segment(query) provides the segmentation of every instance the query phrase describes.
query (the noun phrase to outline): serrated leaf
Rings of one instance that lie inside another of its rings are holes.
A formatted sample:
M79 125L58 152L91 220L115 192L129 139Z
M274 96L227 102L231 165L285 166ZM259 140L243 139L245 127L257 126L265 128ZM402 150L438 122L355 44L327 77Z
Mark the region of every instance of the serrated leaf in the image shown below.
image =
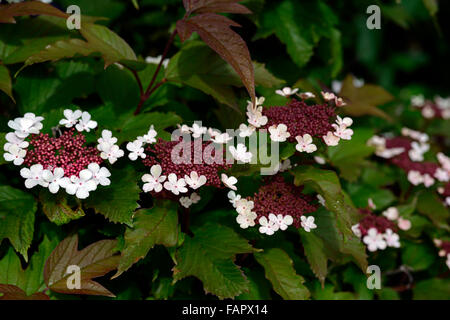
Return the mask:
M163 245L167 247L172 247L176 245L178 240L178 226L177 205L171 201L166 201L162 202L157 202L152 209L143 209L139 210L135 213L132 228L128 228L125 234L125 246L122 251L117 273L115 274L113 278L117 277L129 268L140 259L144 258L150 250L157 244Z
M75 210L68 203L67 195L62 192L55 194L50 193L47 189L42 189L39 194L39 199L42 204L42 210L49 219L52 222L58 225L61 225L80 218L84 216L85 214L79 203L74 203Z
M233 298L248 289L248 281L240 268L233 263L236 254L253 252L254 250L245 239L242 238L231 229L220 225L207 224L194 230L194 237L190 237L186 236L184 243L177 251L176 258L177 263L173 269L174 280L177 281L189 276L194 276L202 281L206 293L211 293L217 295L220 299L229 298Z
M50 297L46 295L47 294L41 292L32 294L33 295L27 296L24 291L16 286L12 285L8 285L0 284L0 300L50 300Z
M186 20L178 20L177 27L181 40L185 41L193 32L197 32L203 41L212 49L216 52L226 61L230 64L240 77L250 96L254 101L255 97L254 70L249 51L243 39L238 34L231 30L230 26L239 26L237 23L223 16L212 13L203 13Z
M422 214L428 217L437 227L442 228L448 231L450 230L449 226L448 221L450 217L450 212L444 205L437 195L430 191L426 191L419 194L417 201L417 210Z
M16 23L14 17L20 16L35 15L48 15L66 19L69 15L61 11L55 7L49 4L44 3L37 1L28 1L26 2L9 4L7 5L0 5L0 23Z
M327 273L327 257L324 246L323 240L317 235L313 232L307 232L302 229L300 229L301 242L307 259L313 272L321 282L323 284L325 280Z
M202 13L206 12L225 13L240 13L244 14L251 13L246 7L238 3L243 0L183 0L183 4L185 9L188 13Z
M265 270L265 276L272 284L275 291L285 300L303 300L308 299L310 295L309 291L304 284L304 280L302 276L298 275L294 269L292 260L283 250L276 248L272 248L260 253L255 253L254 255L257 262L263 266Z
M117 242L116 240L102 240L92 244L78 252L78 236L74 235L62 240L53 251L45 264L44 275L45 282L49 289L56 292L68 294L77 294L98 295L114 297L112 293L98 283L91 279L105 275L116 268L120 257L115 255ZM67 268L72 265L76 265L80 268L81 278L81 289L69 289L67 286L67 280L71 274L67 274Z
M12 94L12 84L10 75L9 71L5 66L1 65L0 66L0 90L7 94L13 101L14 102L15 102L14 98Z
M105 68L114 63L123 60L137 60L136 56L132 48L118 35L106 27L99 25L88 23L83 25L80 31L83 36L88 42L92 50L102 53L102 57L105 61Z
M116 223L124 223L128 225L132 225L132 218L134 211L138 208L138 204L140 189L137 183L138 181L135 173L132 169L132 167L128 167L120 170L114 170L110 179L111 181L111 185L104 188L99 188L90 194L89 198L84 201L86 207L94 209L96 213L103 214L109 221Z
M393 96L382 87L370 84L366 84L361 87L355 87L353 81L353 75L348 75L344 80L342 84L342 88L339 94L341 96L345 99L347 105L341 108L349 115L356 116L371 115L381 117L387 120L391 121L392 119L389 115L377 107L377 106L385 104L393 100Z
M0 186L0 241L5 238L9 239L16 251L18 251L25 259L27 262L28 258L27 251L31 244L33 236L34 228L35 214L37 207L36 201L31 194L22 191L8 186Z

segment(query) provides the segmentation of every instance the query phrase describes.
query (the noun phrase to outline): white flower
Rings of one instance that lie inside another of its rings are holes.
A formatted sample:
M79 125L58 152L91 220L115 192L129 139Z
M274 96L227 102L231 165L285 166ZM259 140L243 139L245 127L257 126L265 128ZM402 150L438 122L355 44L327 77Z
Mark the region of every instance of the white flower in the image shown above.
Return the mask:
M364 236L363 241L367 246L369 251L373 252L377 250L378 249L383 250L386 248L387 244L385 240L384 239L383 234L379 233L378 232L376 228L370 228L366 236Z
M415 170L411 170L410 172L409 170L407 177L409 182L416 186L422 183L423 183L424 180L423 177L420 172Z
M335 97L336 97L334 93L330 92L324 92L322 91L321 93L323 97L326 101L330 101L335 99Z
M228 177L227 175L222 173L221 176L221 180L225 186L233 190L237 190L237 188L235 185L237 182L237 178L236 178L232 176Z
M219 130L211 127L207 129L207 132L211 139L212 138L213 138L221 134L220 130Z
M268 120L267 116L263 116L262 113L262 107L253 108L251 104L250 103L247 107L247 112L246 112L248 119L248 123L256 128L258 128L267 124Z
M335 103L337 107L342 107L346 105L346 102L340 97L335 97Z
M144 174L142 177L142 182L146 182L143 186L143 191L146 192L152 191L156 192L160 192L161 191L163 186L162 183L166 180L166 176L165 175L161 176L162 169L160 165L153 165L150 170L150 174Z
M450 196L449 196L445 198L445 204L448 206L450 206Z
M206 176L202 175L200 177L196 171L192 171L190 174L190 176L186 175L185 176L184 178L189 187L195 190L196 189L197 189L206 183L207 179Z
M376 207L375 203L374 203L372 198L368 198L368 207L373 210L377 209L376 208Z
M337 116L336 121L337 125L340 127L342 126L349 127L353 124L353 120L349 117L346 117L342 118L339 116Z
M290 159L286 159L286 160L282 162L280 168L279 166L279 171L282 172L286 171L292 168L292 167Z
M407 136L412 138L413 139L423 143L427 142L429 140L429 136L425 133L422 133L418 131L410 129L405 127L406 128L402 128L401 132L403 136Z
M160 56L154 57L149 56L145 58L145 61L150 64L154 64L158 65L161 61L162 57L162 55L158 55ZM166 59L163 60L162 64L165 69L166 69L168 65L170 60L166 58Z
M65 126L66 128L70 128L76 125L79 119L82 115L82 111L81 110L77 110L73 111L69 109L65 109L63 113L65 117L65 119L61 119L59 122L59 124Z
M334 135L333 132L329 131L326 136L324 136L322 137L325 143L329 146L337 146L340 140L340 138Z
M435 183L435 181L433 177L426 173L426 174L423 175L423 182L425 187L427 188L431 186Z
M409 156L412 161L414 161L419 162L424 160L423 154L427 152L429 149L429 144L423 143L419 143L415 141L414 140L411 144L411 148L408 153Z
M406 219L404 219L401 217L400 217L397 222L399 228L402 230L406 231L410 229L411 228L411 224L410 220Z
M227 195L230 202L233 206L234 207L236 208L237 203L241 198L241 196L233 191L229 191Z
M182 134L189 134L191 133L191 129L188 125L184 124L180 126L179 124L177 125L179 129Z
M385 234L383 235L386 242L387 246L391 247L400 248L399 235L395 233L390 229L386 229Z
M397 208L395 207L391 207L381 213L386 217L386 218L392 221L397 220L399 216L399 212Z
M313 93L309 92L302 92L304 93L297 94L301 99L305 100L315 98L315 95Z
M28 142L23 140L23 138L19 138L15 133L11 132L8 132L5 137L7 141L4 146L4 151L8 151L11 145L15 145L21 149L24 149L28 147L29 145L29 143Z
M447 257L446 264L449 269L450 269L450 254L448 254Z
M289 225L293 224L293 220L292 216L288 215L283 216L282 214L275 215L275 214L270 213L269 216L269 220L273 221L275 223L279 226L279 229L283 231L287 229Z
M91 115L87 112L86 111L82 113L81 120L79 120L79 123L75 126L77 130L81 132L82 131L90 132L90 130L96 128L97 126L97 122L92 120L91 119Z
M248 229L246 228L251 227L255 226L255 220L257 217L256 213L251 211L250 212L243 214L239 214L236 218L237 223L239 224L242 229Z
M14 121L10 120L7 125L14 130L17 137L21 138L25 138L30 134L38 134L40 130L41 130L43 126L41 122L45 118L38 116L37 118L34 113L27 113L21 118L16 118Z
M234 138L227 133L220 133L218 134L217 134L212 138L211 139L214 143L221 144L225 144Z
M79 172L79 178L73 175L70 179L72 183L69 183L66 187L66 192L71 195L75 195L78 199L86 199L89 195L89 191L94 191L97 187L97 183L92 179L93 175L91 171L87 169L85 169Z
M411 97L411 104L416 107L420 107L420 106L424 105L425 101L425 99L423 95L421 94L419 95L415 95Z
M298 136L296 138L297 142L298 142L295 148L296 148L296 150L300 152L304 152L311 153L317 150L317 146L311 142L313 142L313 140L311 136L312 135L306 134L302 136L304 137Z
M446 98L443 98L439 96L436 96L434 99L435 102L438 108L442 110L449 109L450 109L450 97Z
M317 228L317 225L315 223L315 218L312 216L307 217L303 216L301 216L301 226L303 227L306 232L310 232L310 230Z
M247 109L252 109L256 110L258 107L263 105L265 100L265 97L260 97L256 99L254 107L252 101L247 101Z
M3 155L5 160L8 161L12 161L15 165L19 166L20 165L24 162L24 158L26 155L26 150L20 148L16 145L14 144L9 146L8 150Z
M423 107L421 113L424 118L429 119L433 118L435 116L435 112L433 108L429 105L425 105L427 106Z
M229 150L235 160L240 161L244 163L248 163L250 162L252 157L252 153L251 152L247 152L247 149L245 145L241 143L240 143L236 146L238 147L231 146L230 145Z
M44 187L48 187L48 182L46 182L43 178L43 172L44 170L42 165L40 164L35 164L28 168L22 168L20 171L20 175L27 180L25 180L25 186L29 189L35 187L36 185L40 185Z
M251 125L247 125L243 123L239 125L239 136L242 137L247 137L252 135L255 130L255 129L256 128Z
M150 126L148 133L143 136L141 136L137 137L137 140L142 141L143 144L151 144L156 142L157 131L155 130L153 125Z
M141 146L143 145L142 141L136 140L133 142L129 142L126 146L127 150L131 152L129 154L128 156L130 160L135 161L138 157L145 158L146 158L146 154L144 152L144 148Z
M193 204L194 204L198 203L201 199L201 198L197 193L193 192L190 197L191 200Z
M274 223L273 221L269 220L264 216L259 218L259 225L260 223L261 227L259 227L259 232L263 234L272 235L277 231L278 231L279 227L278 224Z
M192 205L192 201L191 201L190 197L181 197L179 200L180 203L183 207L188 208Z
M207 132L207 128L201 126L196 123L194 123L191 129L192 131L192 135L194 138L198 138L200 137Z
M113 145L117 143L118 139L112 136L112 132L108 130L103 130L102 133L102 137L97 140L99 145L103 145L105 144L109 145ZM100 148L99 150L101 150Z
M351 118L347 117L346 116L343 120L341 117L337 116L336 124L332 125L335 130L334 135L342 139L347 140L351 140L351 136L353 135L353 131L352 129L348 129L348 127L352 125L353 121Z
M288 97L297 93L299 89L298 88L292 89L289 87L285 87L281 90L276 90L275 93L284 97Z
M404 152L405 150L404 148L398 147L399 148L395 148L380 150L376 151L375 154L380 157L387 159L389 159L398 155Z
M169 191L170 191L174 194L177 195L180 193L185 193L189 190L186 187L186 183L184 179L182 178L178 179L175 173L172 173L168 175L168 179L169 180L164 183L164 188Z
M326 205L326 201L323 197L322 195L318 194L317 193L317 198L320 204L325 207Z
M96 163L91 163L88 165L88 169L92 172L92 178L96 184L99 184L103 186L107 186L111 184L109 177L112 175L106 167L101 167Z
M236 206L236 211L240 214L246 214L250 212L254 207L254 202L246 199L245 198L241 198L243 199L240 199L235 202Z
M58 167L53 170L53 173L49 170L44 170L42 176L45 181L49 183L48 188L50 192L55 194L59 191L60 187L65 188L71 183L69 178L68 177L64 177L64 169Z
M439 181L444 182L448 182L450 180L450 176L449 172L441 168L437 168L434 174L434 177Z
M437 155L437 158L441 165L443 169L447 170L446 171L450 172L450 158L443 154L443 153L439 152Z
M116 162L118 158L124 156L124 151L120 149L118 145L115 145L103 144L98 146L98 148L101 152L100 155L102 159L108 159L108 161L112 164Z
M359 223L354 225L351 228L351 229L355 235L356 236L359 238L361 238L362 235L361 232Z
M332 92L333 90L335 93L339 93L341 91L342 87L342 81L337 80L333 80L331 83Z
M290 137L290 133L287 131L287 127L286 125L281 123L282 124L274 125L270 126L268 130L269 130L270 134L270 139L273 141L282 142L286 141L286 139Z

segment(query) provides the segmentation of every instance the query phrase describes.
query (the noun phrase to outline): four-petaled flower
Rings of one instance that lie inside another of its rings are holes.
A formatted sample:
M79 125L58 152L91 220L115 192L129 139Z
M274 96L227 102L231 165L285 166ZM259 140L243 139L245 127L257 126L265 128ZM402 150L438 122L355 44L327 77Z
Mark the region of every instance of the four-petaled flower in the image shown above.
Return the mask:
M186 183L185 179L182 178L178 179L175 173L172 173L168 175L168 179L169 180L164 183L164 188L169 191L170 191L174 194L177 195L180 193L185 193L189 190L186 187Z
M46 182L43 178L43 166L40 164L35 164L28 168L23 168L20 170L20 174L22 177L26 179L25 182L25 186L30 189L31 188L35 187L36 185L40 185L44 187L48 187L48 182Z
M283 216L282 214L274 215L276 214L270 213L269 216L269 220L273 221L274 223L278 224L280 230L286 230L290 224L291 225L293 223L293 219L292 216L288 215Z
M184 178L189 187L195 190L196 189L197 189L203 185L207 182L207 180L206 176L202 175L200 177L196 171L192 171L190 174L190 176L187 175L186 174Z
M268 220L265 216L263 216L259 218L259 224L261 225L259 228L259 232L263 234L272 235L279 229L279 225L273 221L272 220Z
M64 189L71 183L69 178L68 177L64 177L64 169L58 167L53 170L53 173L49 170L44 170L42 174L43 180L49 183L48 188L50 192L55 194L59 191L60 187L64 188Z
M134 161L139 157L144 158L142 159L146 158L146 153L145 155L142 141L136 140L132 142L129 142L126 146L127 150L131 152L129 154L128 156L130 160Z
M321 92L322 95L325 100L328 101L334 100L336 96L335 95L334 93L330 92Z
M324 136L322 137L325 143L329 146L337 146L340 140L340 138L334 135L333 132L329 131L326 136Z
M225 144L234 138L227 133L216 133L211 139L214 143L221 144Z
M384 236L387 246L391 247L400 248L399 235L395 233L390 229L386 229Z
M252 135L256 128L254 126L250 125L247 126L246 124L242 123L239 127L239 136L242 137L247 137Z
M304 93L297 94L301 99L306 100L310 99L315 98L315 95L313 93L309 92L302 92Z
M103 130L102 133L102 137L97 140L99 145L113 145L117 143L117 138L116 138L112 136L112 132L108 130Z
M65 109L63 113L65 117L65 119L61 119L59 122L59 124L65 126L66 128L70 128L74 126L78 123L79 118L82 116L82 112L81 110L77 110L73 111L69 109Z
M207 132L207 128L200 125L196 123L194 123L191 129L192 131L192 135L194 138L198 138L200 137Z
M227 195L230 202L233 205L236 209L237 203L241 198L241 196L233 191L229 191Z
M304 152L311 153L317 150L317 146L311 142L313 142L312 136L308 134L304 134L303 137L299 136L296 137L297 142L298 142L295 148L296 148L296 150L300 152Z
M232 176L228 177L226 174L222 173L221 176L221 180L225 186L233 190L237 190L237 188L235 185L237 182L237 178L236 178Z
M84 111L81 116L81 118L78 123L75 127L77 130L81 132L82 131L90 132L90 130L96 128L97 126L97 122L92 120L91 121L91 116L88 112Z
M145 135L137 137L137 140L142 141L143 144L151 144L156 142L157 131L155 130L153 125L152 124L148 131Z
M92 172L92 178L96 184L99 184L103 186L107 186L111 184L109 177L112 175L106 167L101 167L96 163L92 163L88 165L88 169Z
M160 165L153 165L150 170L150 174L144 174L142 177L142 181L146 183L143 186L143 191L146 192L154 191L155 192L159 192L161 191L163 186L162 184L166 179L166 175L162 175L161 177L162 169Z
M397 208L395 207L389 207L389 208L385 210L382 214L388 219L392 221L393 221L397 220L399 216L399 212Z
M247 148L244 144L240 143L236 146L238 147L231 146L230 145L229 150L235 160L240 161L244 163L248 163L251 161L252 157L252 153L248 151L247 152Z
M286 97L293 95L298 92L299 89L297 88L293 89L289 87L285 87L281 90L276 90L276 94Z
M290 133L287 131L287 127L286 125L281 123L281 124L276 125L278 126L273 125L269 127L270 137L272 141L282 142L286 141L286 139L290 137Z
M377 229L375 228L370 228L367 233L367 235L363 237L363 242L366 244L369 251L373 252L379 249L384 250L387 246L387 244L384 238L383 234L379 233Z
M23 140L23 138L19 138L15 133L11 132L8 132L5 137L7 141L4 146L4 151L8 151L10 147L10 146L15 145L20 148L23 149L28 147L29 145L29 143L28 142Z
M26 150L22 149L16 145L14 144L9 146L8 150L5 151L8 151L4 153L4 159L7 161L11 161L16 165L18 166L22 164L26 155Z
M251 227L255 226L255 220L257 217L256 213L251 211L243 214L239 214L236 218L237 223L239 224L242 229L248 229L246 228Z
M71 176L70 179L71 183L66 186L66 192L71 195L76 195L80 199L85 199L89 196L89 192L94 191L97 187L97 183L92 179L93 175L91 171L87 169L85 169L79 172L79 177L75 176Z
M38 134L43 127L41 122L45 118L38 116L36 117L34 113L27 113L21 118L16 118L14 121L10 120L7 125L14 130L17 137L22 138L26 138L30 134Z

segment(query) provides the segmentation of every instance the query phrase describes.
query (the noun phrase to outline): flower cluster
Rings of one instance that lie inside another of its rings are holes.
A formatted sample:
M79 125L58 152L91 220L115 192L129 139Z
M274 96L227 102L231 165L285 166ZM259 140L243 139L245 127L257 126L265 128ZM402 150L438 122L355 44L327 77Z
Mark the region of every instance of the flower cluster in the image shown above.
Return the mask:
M302 187L298 187L285 181L281 174L264 178L263 184L255 194L251 197L244 198L232 191L228 192L228 197L238 214L236 220L242 228L254 227L257 222L260 226L259 231L264 234L271 235L280 230L286 230L289 225L293 225L297 228L302 227L307 232L317 227L312 216L306 217L305 214L316 211L317 206L311 203L313 199L302 193Z
M411 98L411 104L412 106L420 109L423 117L427 119L437 118L446 119L450 119L450 97L444 98L437 96L432 100L426 100L423 95L417 95L412 97Z
M434 239L434 242L437 248L438 247L440 249L439 252L439 256L442 257L446 257L446 263L449 269L450 269L450 241L446 241L438 239Z
M363 216L359 223L355 224L352 228L353 233L358 237L362 239L367 246L368 250L372 252L379 250L383 250L389 247L400 248L400 236L395 232L397 229L408 230L412 227L410 221L399 216L399 210L395 207L391 207L382 212L382 216L377 216L369 209L360 209L360 212Z
M313 138L320 138L329 146L336 146L341 139L346 140L350 140L353 134L353 130L349 128L353 122L351 118L347 117L343 119L335 114L336 107L344 106L345 102L334 94L327 92L321 92L326 103L318 105L309 105L304 101L300 101L293 99L285 106L275 106L264 110L259 105L256 110L252 108L252 104L249 104L247 114L249 123L251 128L256 128L261 127L267 129L270 133L271 140L279 142L289 141L290 142L297 142L296 151L311 153L317 150L317 146L313 142ZM277 93L284 96L289 96L296 93L298 89L285 88L282 90L278 90ZM313 93L305 93L297 94L301 99L306 100L314 97ZM264 101L262 97L259 101L262 105ZM242 128L246 130L245 124L241 124Z
M212 139L223 141L228 140L227 136L212 128L208 129L195 123L191 128L186 125L180 126L180 132L191 135L194 139L183 139L183 135L174 141L165 141L160 138L156 139L157 133L152 125L147 134L142 137L138 137L135 141L128 143L127 148L130 152L128 157L133 161L140 157L144 165L150 168L150 174L144 174L142 178L144 192L151 192L153 196L171 198L175 196L186 209L191 205L197 203L200 199L197 193L193 192L203 186L212 186L218 188L225 186L232 188L237 181L233 176L229 178L220 172L230 169L232 164L227 164L221 151L215 148ZM203 141L203 135L209 133L210 141ZM238 144L235 155L240 155L241 151ZM173 158L174 154L177 158L175 162ZM211 152L202 152L207 149ZM217 162L218 157L222 160ZM201 148L197 147L199 143Z
M36 116L32 113L26 113L24 117L9 121L8 126L15 131L6 135L7 142L4 146L4 159L10 161L19 166L24 165L20 172L21 176L25 179L25 185L28 189L39 185L48 189L52 193L57 193L62 187L68 193L82 199L87 198L90 192L95 190L99 184L105 186L110 184L110 171L105 167L100 167L104 159L108 159L112 163L124 153L116 146L114 159L103 154L98 151L106 148L106 137L111 146L118 140L112 136L110 131L104 130L97 148L85 146L86 141L85 136L80 132L93 130L97 127L97 122L93 121L89 113L78 110L73 111L66 108L64 114L65 118L59 121L61 128L57 130L62 133L57 137L51 137L47 134L41 133L43 117Z
M374 136L368 141L368 145L375 147L375 154L386 159L406 172L409 180L413 185L418 185L422 184L427 188L433 186L436 182L436 180L444 183L450 181L450 159L442 153L437 154L438 163L432 162L424 161L424 155L430 148L428 142L429 138L427 134L406 128L402 128L402 136L398 137L387 138L379 136Z

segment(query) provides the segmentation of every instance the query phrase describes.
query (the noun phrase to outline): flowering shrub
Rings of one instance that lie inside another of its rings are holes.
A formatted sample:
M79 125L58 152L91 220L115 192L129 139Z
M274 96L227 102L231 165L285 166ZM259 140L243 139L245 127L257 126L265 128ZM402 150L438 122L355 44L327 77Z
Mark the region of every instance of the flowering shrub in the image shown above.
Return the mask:
M248 300L271 299L449 299L450 239L450 145L448 84L444 75L430 77L428 70L447 70L450 47L444 40L436 47L429 35L446 31L440 10L430 1L382 3L382 29L369 30L365 22L367 5L364 1L156 0L119 1L115 0L76 0L82 16L66 14L67 0L9 2L0 6L0 97L1 112L0 141L4 151L0 158L0 299L99 299L229 299ZM79 287L71 280L80 269Z

